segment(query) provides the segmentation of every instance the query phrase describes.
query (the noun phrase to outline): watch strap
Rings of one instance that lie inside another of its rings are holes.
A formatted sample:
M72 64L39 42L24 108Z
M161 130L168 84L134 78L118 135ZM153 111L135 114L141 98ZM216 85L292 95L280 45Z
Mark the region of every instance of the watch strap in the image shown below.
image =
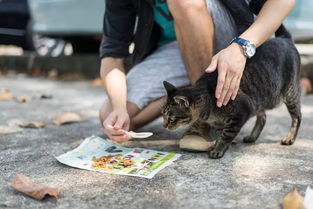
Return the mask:
M231 42L232 43L236 43L242 46L246 46L247 45L249 41L238 37L234 38Z
M233 39L230 44L232 43L236 43L242 47L244 55L248 58L252 58L250 57L254 56L255 52L255 45L249 41L242 38L237 37Z

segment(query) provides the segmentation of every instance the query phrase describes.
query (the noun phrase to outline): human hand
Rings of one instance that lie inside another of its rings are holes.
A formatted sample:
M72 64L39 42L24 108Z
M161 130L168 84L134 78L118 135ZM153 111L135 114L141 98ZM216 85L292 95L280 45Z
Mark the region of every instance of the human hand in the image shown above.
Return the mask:
M216 90L215 95L217 99L217 106L219 107L227 105L230 99L234 100L235 99L239 89L241 79L245 65L247 57L243 53L242 48L238 44L234 43L222 50L213 57L211 63L205 72L209 73L214 72L218 67L218 77Z
M107 135L108 135L109 139L119 143L125 142L131 139L132 137L128 135L125 134L125 131L128 131L130 122L129 116L127 110L121 109L117 109L110 113L106 119L103 123L104 130ZM112 127L114 128L109 128Z

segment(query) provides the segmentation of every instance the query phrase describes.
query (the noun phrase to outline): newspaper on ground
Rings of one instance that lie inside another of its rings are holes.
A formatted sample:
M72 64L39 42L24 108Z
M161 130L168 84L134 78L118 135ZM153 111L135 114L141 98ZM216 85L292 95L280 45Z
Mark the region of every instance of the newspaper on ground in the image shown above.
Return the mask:
M152 178L161 170L172 163L181 156L180 154L164 152L140 148L128 148L116 145L105 139L96 136L92 136L86 139L76 148L55 158L60 162L66 165L77 168L107 173L133 176L147 178Z

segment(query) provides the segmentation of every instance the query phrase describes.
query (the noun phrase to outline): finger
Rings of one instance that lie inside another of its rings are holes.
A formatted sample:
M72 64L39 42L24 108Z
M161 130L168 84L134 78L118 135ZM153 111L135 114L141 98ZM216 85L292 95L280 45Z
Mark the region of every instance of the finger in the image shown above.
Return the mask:
M114 133L110 135L112 136L121 136L125 135L125 132L118 132L120 133Z
M112 140L119 143L125 142L131 139L131 137L127 135L123 134L125 135L117 136L112 136L111 135L110 140Z
M121 138L120 136L116 137L118 136L112 136L108 139L114 143L118 144L122 143Z
M120 135L124 134L124 131L121 129L110 128L107 126L105 126L104 131L107 135Z
M129 127L130 125L129 121L126 121L123 126L122 129L128 131L129 131Z
M123 127L125 120L120 118L118 118L118 119L114 125L114 128L117 129L121 129Z
M113 126L115 123L117 119L117 116L115 115L109 115L106 119L105 121L104 119L103 126L103 127L107 127L109 125Z
M219 99L218 98L217 105L219 107L221 107L224 102L225 97L229 89L232 78L228 73L226 76L225 83L224 83L222 92Z
M235 100L236 97L239 89L241 80L241 75L238 79L237 77L236 87L235 90L232 95L231 98L233 100Z
M121 129L117 130L109 128L107 128L105 129L107 134L112 135L123 135L124 133L125 132Z
M103 124L102 124L105 129L113 129L114 127L110 124L109 124L105 121L104 120Z
M209 66L205 71L205 72L210 73L216 70L218 62L218 56L213 56L211 62Z
M110 136L109 139L115 142L122 142L122 138L126 135L121 135L119 136Z
M107 119L107 123L111 125L113 125L117 120L118 119L116 114L110 114L108 118Z
M226 72L225 70L221 68L220 70L219 68L218 77L216 91L215 95L217 99L219 99L221 95L223 87L225 82Z
M226 106L228 103L232 95L236 89L236 83L238 79L236 78L238 77L234 77L231 81L230 86L226 95L224 99L223 105Z
M127 135L123 136L123 138L121 140L121 142L126 142L130 140L131 138L132 140L132 137L128 135Z

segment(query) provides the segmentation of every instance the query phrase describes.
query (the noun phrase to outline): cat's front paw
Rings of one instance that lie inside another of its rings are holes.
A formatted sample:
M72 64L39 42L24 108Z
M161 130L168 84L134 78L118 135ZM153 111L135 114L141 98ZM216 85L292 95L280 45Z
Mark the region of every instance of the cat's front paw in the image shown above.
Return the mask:
M217 159L222 158L224 154L227 150L229 146L229 143L226 143L220 140L218 140L214 146L209 149L209 153L208 153L210 158L213 159Z
M289 136L285 137L281 140L281 145L292 145L294 143L295 139L291 137L287 137Z
M212 159L217 159L222 158L225 152L226 151L222 152L224 151L218 151L214 149L210 151L209 152L209 157Z
M258 139L252 136L247 136L243 138L243 142L246 143L253 143Z

